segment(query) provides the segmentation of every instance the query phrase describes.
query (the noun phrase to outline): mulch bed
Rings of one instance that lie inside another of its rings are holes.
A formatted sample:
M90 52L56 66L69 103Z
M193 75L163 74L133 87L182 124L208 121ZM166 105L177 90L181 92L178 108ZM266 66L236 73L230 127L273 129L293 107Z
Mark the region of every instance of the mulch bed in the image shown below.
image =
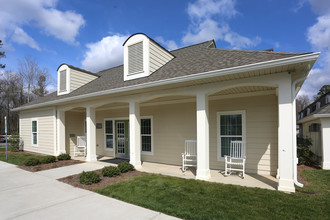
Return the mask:
M94 171L100 174L100 179L102 180L98 183L97 183L90 185L85 185L80 183L79 180L79 176L80 174L70 176L59 179L58 180L65 183L69 184L73 186L92 191L103 188L112 184L114 184L120 181L126 180L138 175L144 174L144 172L136 171L136 170L125 173L121 173L121 175L114 177L104 177L103 178L101 169Z
M320 169L320 167L316 166L310 166L302 165L298 165L297 168L297 174L298 182L299 182L305 185L309 185L310 183L302 177L301 172L304 170L311 170Z
M32 172L36 172L51 169L60 167L73 165L77 164L84 163L84 161L74 160L63 160L61 161L57 161L53 163L44 164L40 164L35 166L26 166L24 165L18 166L19 168Z

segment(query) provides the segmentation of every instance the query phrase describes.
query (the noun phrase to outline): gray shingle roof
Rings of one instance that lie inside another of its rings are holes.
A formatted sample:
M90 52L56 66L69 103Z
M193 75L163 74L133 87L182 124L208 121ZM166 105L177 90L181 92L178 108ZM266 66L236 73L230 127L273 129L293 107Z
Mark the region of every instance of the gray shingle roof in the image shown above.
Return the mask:
M176 57L162 67L147 77L126 81L123 80L123 65L101 71L97 73L100 77L66 95L57 96L57 91L46 96L24 105L25 106L77 96L95 92L118 88L150 82L155 82L161 80L196 74L199 73L223 69L268 61L302 55L308 53L292 53L282 52L260 51L235 50L229 49L225 49L211 48L210 45L214 45L214 41L207 41L202 43L175 50L170 52Z

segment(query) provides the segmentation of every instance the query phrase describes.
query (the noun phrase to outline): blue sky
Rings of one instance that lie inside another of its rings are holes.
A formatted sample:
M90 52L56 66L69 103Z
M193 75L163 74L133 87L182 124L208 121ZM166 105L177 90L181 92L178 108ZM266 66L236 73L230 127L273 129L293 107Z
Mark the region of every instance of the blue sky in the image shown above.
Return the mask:
M17 60L22 58L26 55L30 55L36 59L42 67L47 67L52 75L56 80L56 69L61 63L66 63L95 72L103 69L122 64L123 56L122 42L129 36L137 32L145 33L168 49L174 49L212 39L216 40L217 48L231 48L253 50L262 50L272 48L276 51L295 52L302 52L319 51L323 53L305 83L300 93L313 96L323 84L330 84L330 0L324 0L217 0L204 0L182 1L178 0L136 1L115 0L111 1L101 0L88 1L78 0L0 0L0 38L4 44L3 48L6 52L6 58L0 60L0 64L5 62L7 71L17 71Z

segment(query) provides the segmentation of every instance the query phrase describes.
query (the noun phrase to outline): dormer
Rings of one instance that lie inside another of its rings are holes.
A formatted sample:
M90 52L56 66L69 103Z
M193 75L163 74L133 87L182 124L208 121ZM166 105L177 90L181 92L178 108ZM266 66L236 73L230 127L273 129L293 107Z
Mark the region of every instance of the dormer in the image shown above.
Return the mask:
M138 33L129 37L123 44L124 48L124 81L145 77L150 75L175 57L168 51L150 38L146 35L142 33Z
M84 85L97 78L99 77L95 74L90 72L67 64L62 64L58 67L57 71L58 75L57 91L57 95L63 95L68 94Z

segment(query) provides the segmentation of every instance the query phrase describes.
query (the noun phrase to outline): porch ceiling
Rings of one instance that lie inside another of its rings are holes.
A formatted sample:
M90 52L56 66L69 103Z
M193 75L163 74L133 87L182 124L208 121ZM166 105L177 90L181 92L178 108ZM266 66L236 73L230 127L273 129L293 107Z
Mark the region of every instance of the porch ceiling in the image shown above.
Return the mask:
M239 87L236 87L228 89L212 94L211 96L229 95L236 94L247 93L251 93L265 91L273 91L275 92L276 87L262 86L243 86Z

